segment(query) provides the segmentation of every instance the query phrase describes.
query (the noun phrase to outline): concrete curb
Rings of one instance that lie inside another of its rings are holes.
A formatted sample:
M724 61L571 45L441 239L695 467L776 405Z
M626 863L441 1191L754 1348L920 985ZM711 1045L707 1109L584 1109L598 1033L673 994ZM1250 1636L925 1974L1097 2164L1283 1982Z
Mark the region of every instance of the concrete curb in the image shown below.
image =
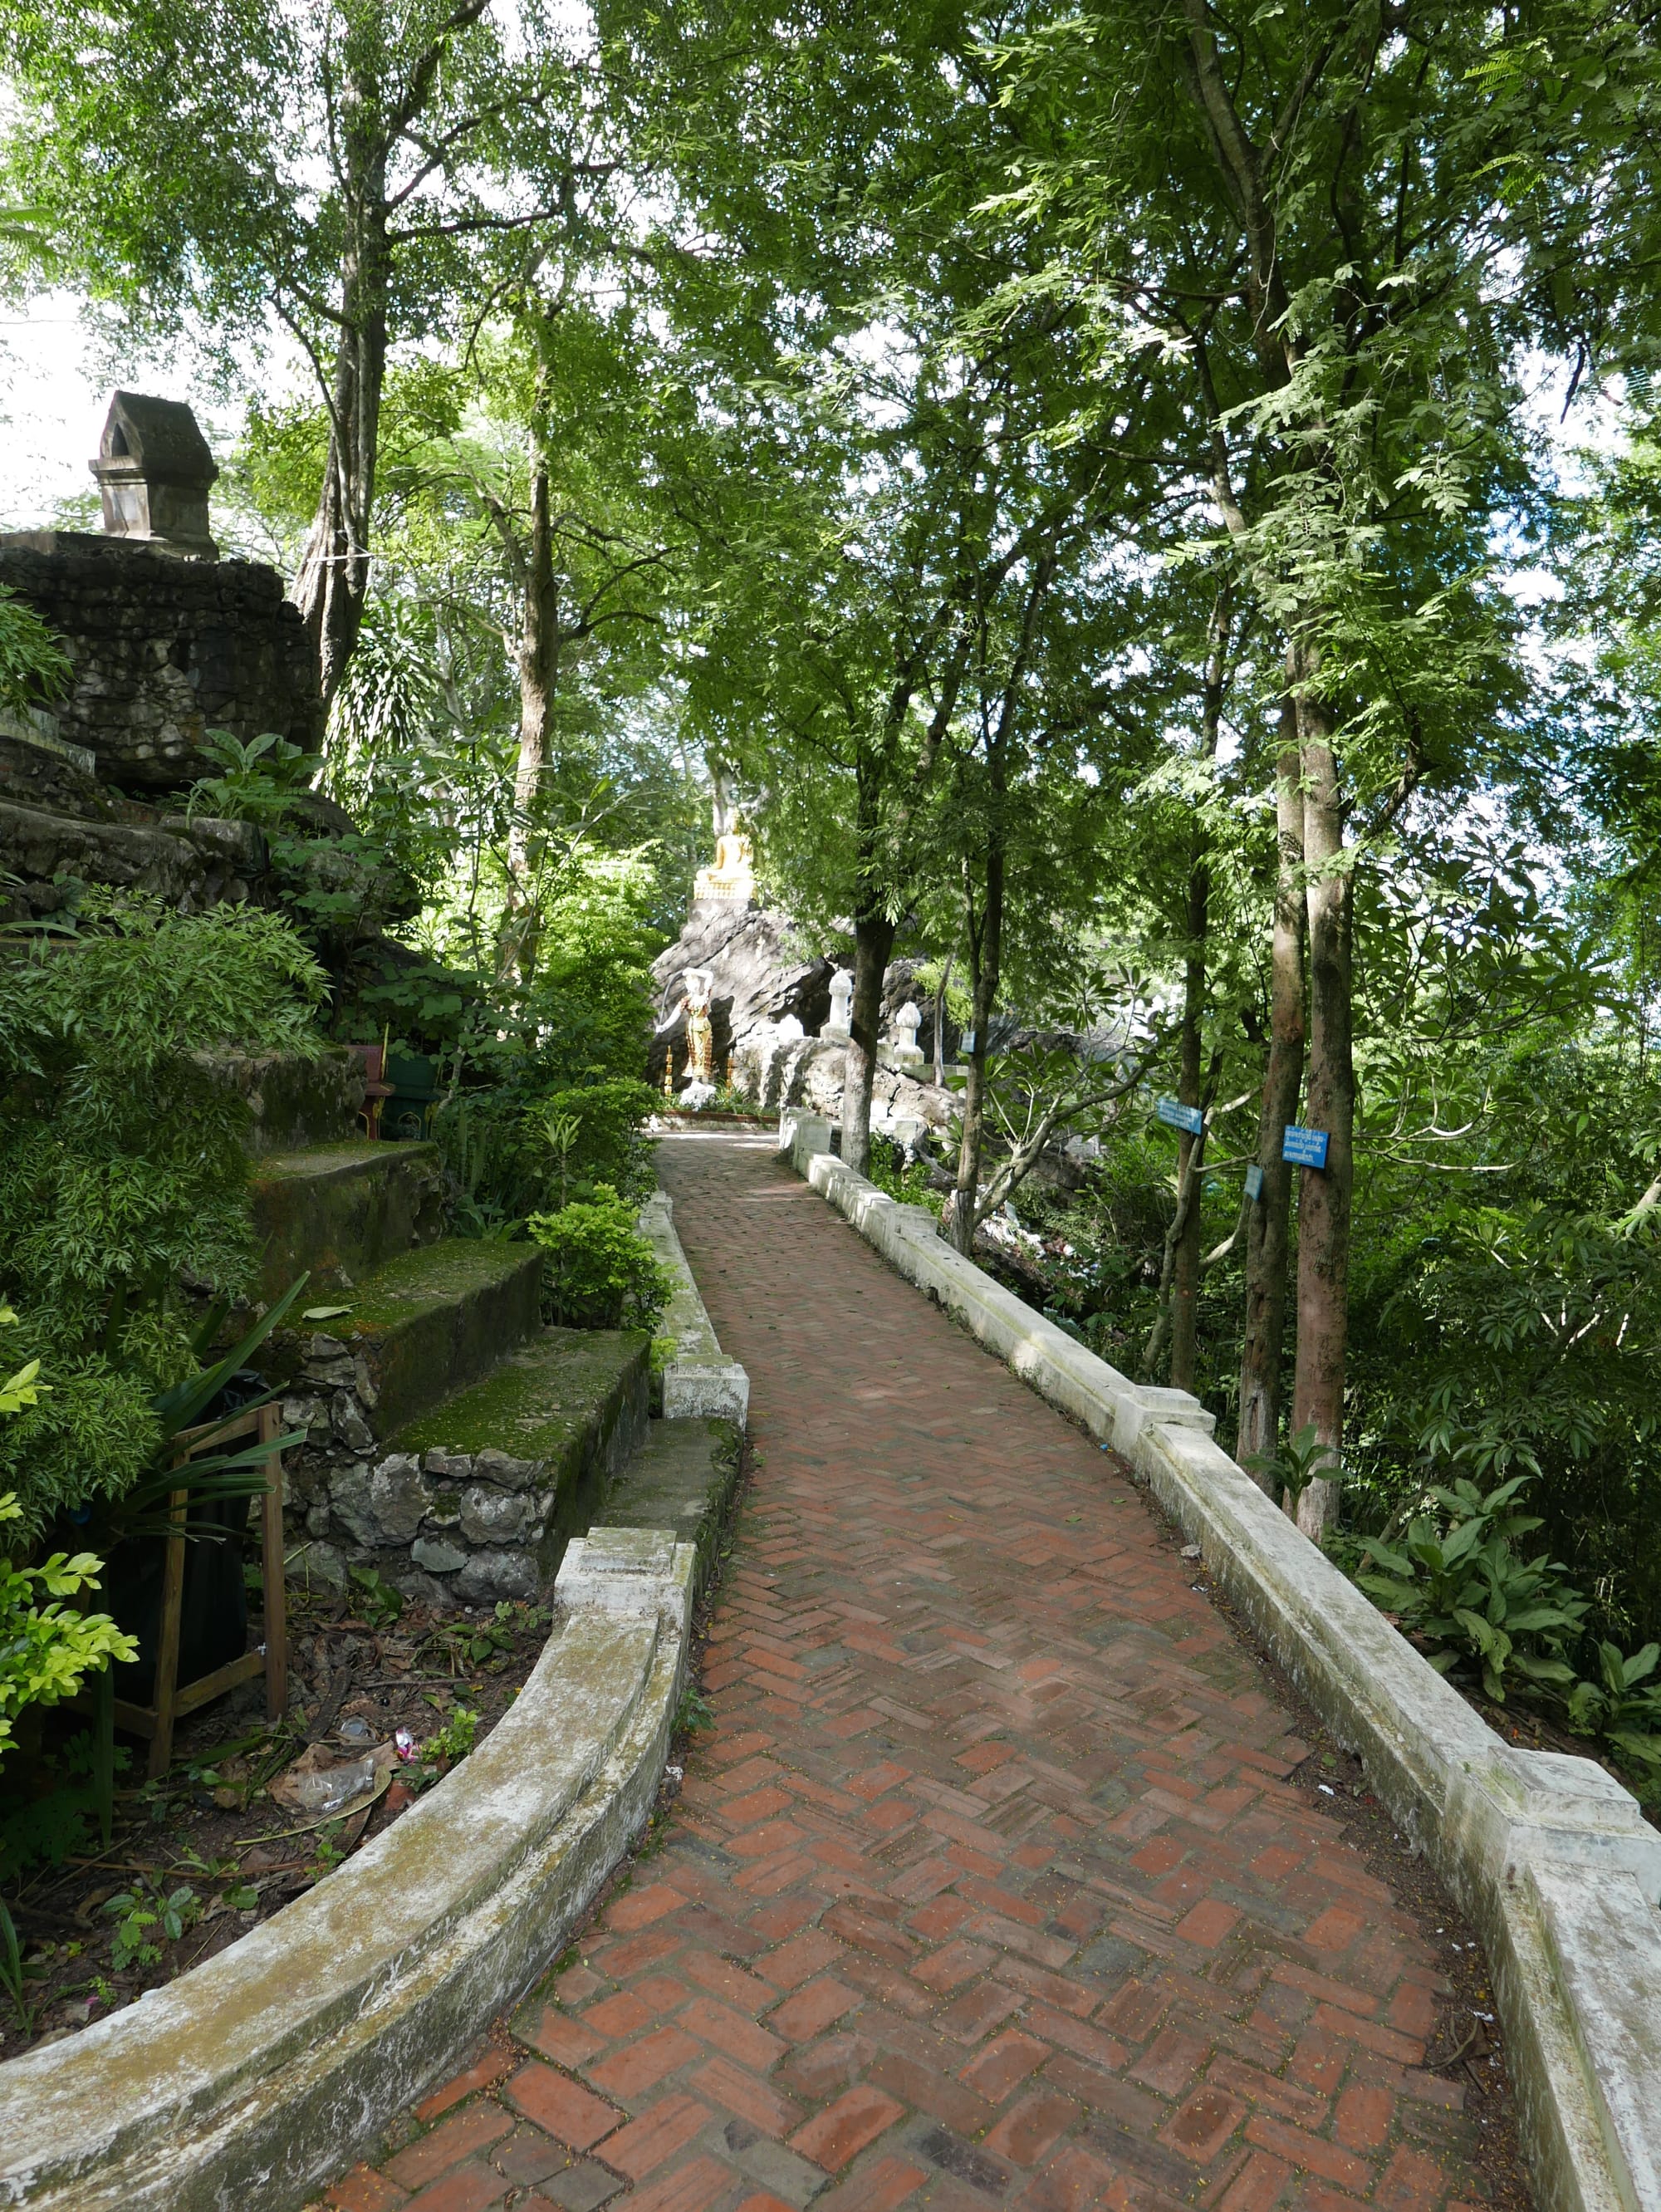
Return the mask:
M523 1692L490 1735L452 1775L330 1878L200 1968L73 2038L9 2062L0 2074L0 2206L80 2212L288 2212L456 2063L481 2031L546 1970L650 1813L664 1764L684 1674L694 1553L664 1531L594 1529L571 1547L555 1589L564 1614Z
M1661 2212L1661 1839L1631 1796L1591 1760L1507 1746L1212 1440L1213 1419L1189 1394L1137 1386L947 1246L927 1209L900 1206L831 1155L826 1120L788 1110L781 1119L779 1149L892 1265L964 1325L1044 1397L1125 1457L1201 1552L1209 1571L1339 1741L1362 1759L1370 1785L1434 1865L1482 1935L1493 1973L1525 2146L1543 2212Z
M675 1279L676 1285L663 1319L663 1333L675 1339L676 1357L664 1370L664 1419L717 1419L734 1421L742 1430L747 1424L749 1383L744 1367L724 1356L673 1226L673 1201L668 1194L658 1190L644 1204L640 1217L640 1229Z

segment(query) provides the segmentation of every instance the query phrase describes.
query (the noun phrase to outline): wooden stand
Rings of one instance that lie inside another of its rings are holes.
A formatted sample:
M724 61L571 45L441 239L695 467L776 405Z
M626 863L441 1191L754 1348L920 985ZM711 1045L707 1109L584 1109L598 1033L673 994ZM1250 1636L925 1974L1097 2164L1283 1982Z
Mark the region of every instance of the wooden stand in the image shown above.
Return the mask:
M287 1705L286 1602L281 1454L273 1449L267 1460L268 1487L260 1499L265 1643L262 1650L246 1654L182 1688L177 1683L186 1538L183 1532L189 1497L188 1486L170 1494L170 1518L179 1531L167 1537L157 1657L152 1705L140 1706L117 1698L112 1701L115 1726L150 1741L147 1772L152 1780L166 1774L171 1763L175 1725L179 1719L262 1671L265 1676L267 1717L281 1718ZM270 1443L280 1431L280 1408L269 1405L181 1433L176 1440L181 1471L203 1449L250 1435Z

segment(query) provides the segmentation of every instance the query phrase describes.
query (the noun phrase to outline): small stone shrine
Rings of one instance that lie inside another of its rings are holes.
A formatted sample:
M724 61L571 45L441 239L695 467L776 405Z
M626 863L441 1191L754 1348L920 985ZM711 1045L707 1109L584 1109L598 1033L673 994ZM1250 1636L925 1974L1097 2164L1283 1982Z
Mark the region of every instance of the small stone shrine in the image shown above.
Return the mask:
M99 484L106 535L147 543L157 550L214 561L219 554L209 526L209 494L219 471L191 408L185 403L118 390L113 395L97 456L88 466Z

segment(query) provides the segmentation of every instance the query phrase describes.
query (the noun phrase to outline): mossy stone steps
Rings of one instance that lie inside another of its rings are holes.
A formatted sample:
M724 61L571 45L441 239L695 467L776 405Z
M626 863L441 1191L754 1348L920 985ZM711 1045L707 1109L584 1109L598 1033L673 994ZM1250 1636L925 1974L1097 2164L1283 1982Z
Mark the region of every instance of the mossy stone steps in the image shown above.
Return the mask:
M633 1454L605 1499L603 1519L608 1527L670 1528L677 1540L696 1547L695 1592L701 1595L710 1578L739 1471L743 1434L736 1423L723 1419L653 1419L646 1439Z
M549 1586L568 1540L602 1516L608 1490L646 1434L650 1339L642 1332L580 1331L549 1327L512 1353L483 1380L421 1413L392 1437L390 1450L417 1462L426 1482L488 1480L499 1488L524 1492L547 1502L530 1535L543 1587Z
M444 1179L438 1146L428 1143L397 1143L356 1139L267 1154L256 1162L252 1192L256 1232L264 1247L260 1296L268 1302L278 1297L301 1272L310 1270L312 1291L354 1291L376 1269L408 1250L432 1245L444 1229Z
M247 1147L256 1156L348 1139L355 1133L364 1102L365 1081L362 1063L346 1046L330 1045L312 1054L276 1052L250 1054L228 1050L197 1054L197 1061L215 1083L242 1101L248 1108Z
M326 1332L284 1328L272 1339L266 1370L279 1378L356 1395L373 1437L387 1437L437 1403L476 1382L540 1331L539 1298L543 1253L535 1246L447 1237L424 1248L406 1250L372 1271L342 1301L351 1311L327 1322Z

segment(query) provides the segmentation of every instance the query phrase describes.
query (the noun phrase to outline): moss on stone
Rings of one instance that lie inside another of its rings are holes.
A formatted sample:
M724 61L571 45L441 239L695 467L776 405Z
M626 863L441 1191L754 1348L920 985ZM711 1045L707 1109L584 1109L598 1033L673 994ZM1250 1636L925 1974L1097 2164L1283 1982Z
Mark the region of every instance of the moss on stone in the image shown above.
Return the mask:
M548 1328L482 1382L417 1419L397 1438L396 1449L415 1454L433 1449L470 1456L492 1447L516 1459L559 1461L571 1437L583 1433L601 1407L645 1365L649 1339L642 1333Z
M336 1285L352 1290L397 1255L431 1245L445 1226L443 1169L435 1146L396 1145L358 1139L270 1155L258 1164L252 1195L257 1231L264 1247L261 1291L268 1299L278 1296L301 1271L309 1271L319 1292Z
M536 1247L453 1237L400 1254L378 1267L355 1288L349 1315L333 1325L350 1340L390 1334L404 1327L434 1305L464 1300L502 1285L534 1265L539 1279L541 1255Z

